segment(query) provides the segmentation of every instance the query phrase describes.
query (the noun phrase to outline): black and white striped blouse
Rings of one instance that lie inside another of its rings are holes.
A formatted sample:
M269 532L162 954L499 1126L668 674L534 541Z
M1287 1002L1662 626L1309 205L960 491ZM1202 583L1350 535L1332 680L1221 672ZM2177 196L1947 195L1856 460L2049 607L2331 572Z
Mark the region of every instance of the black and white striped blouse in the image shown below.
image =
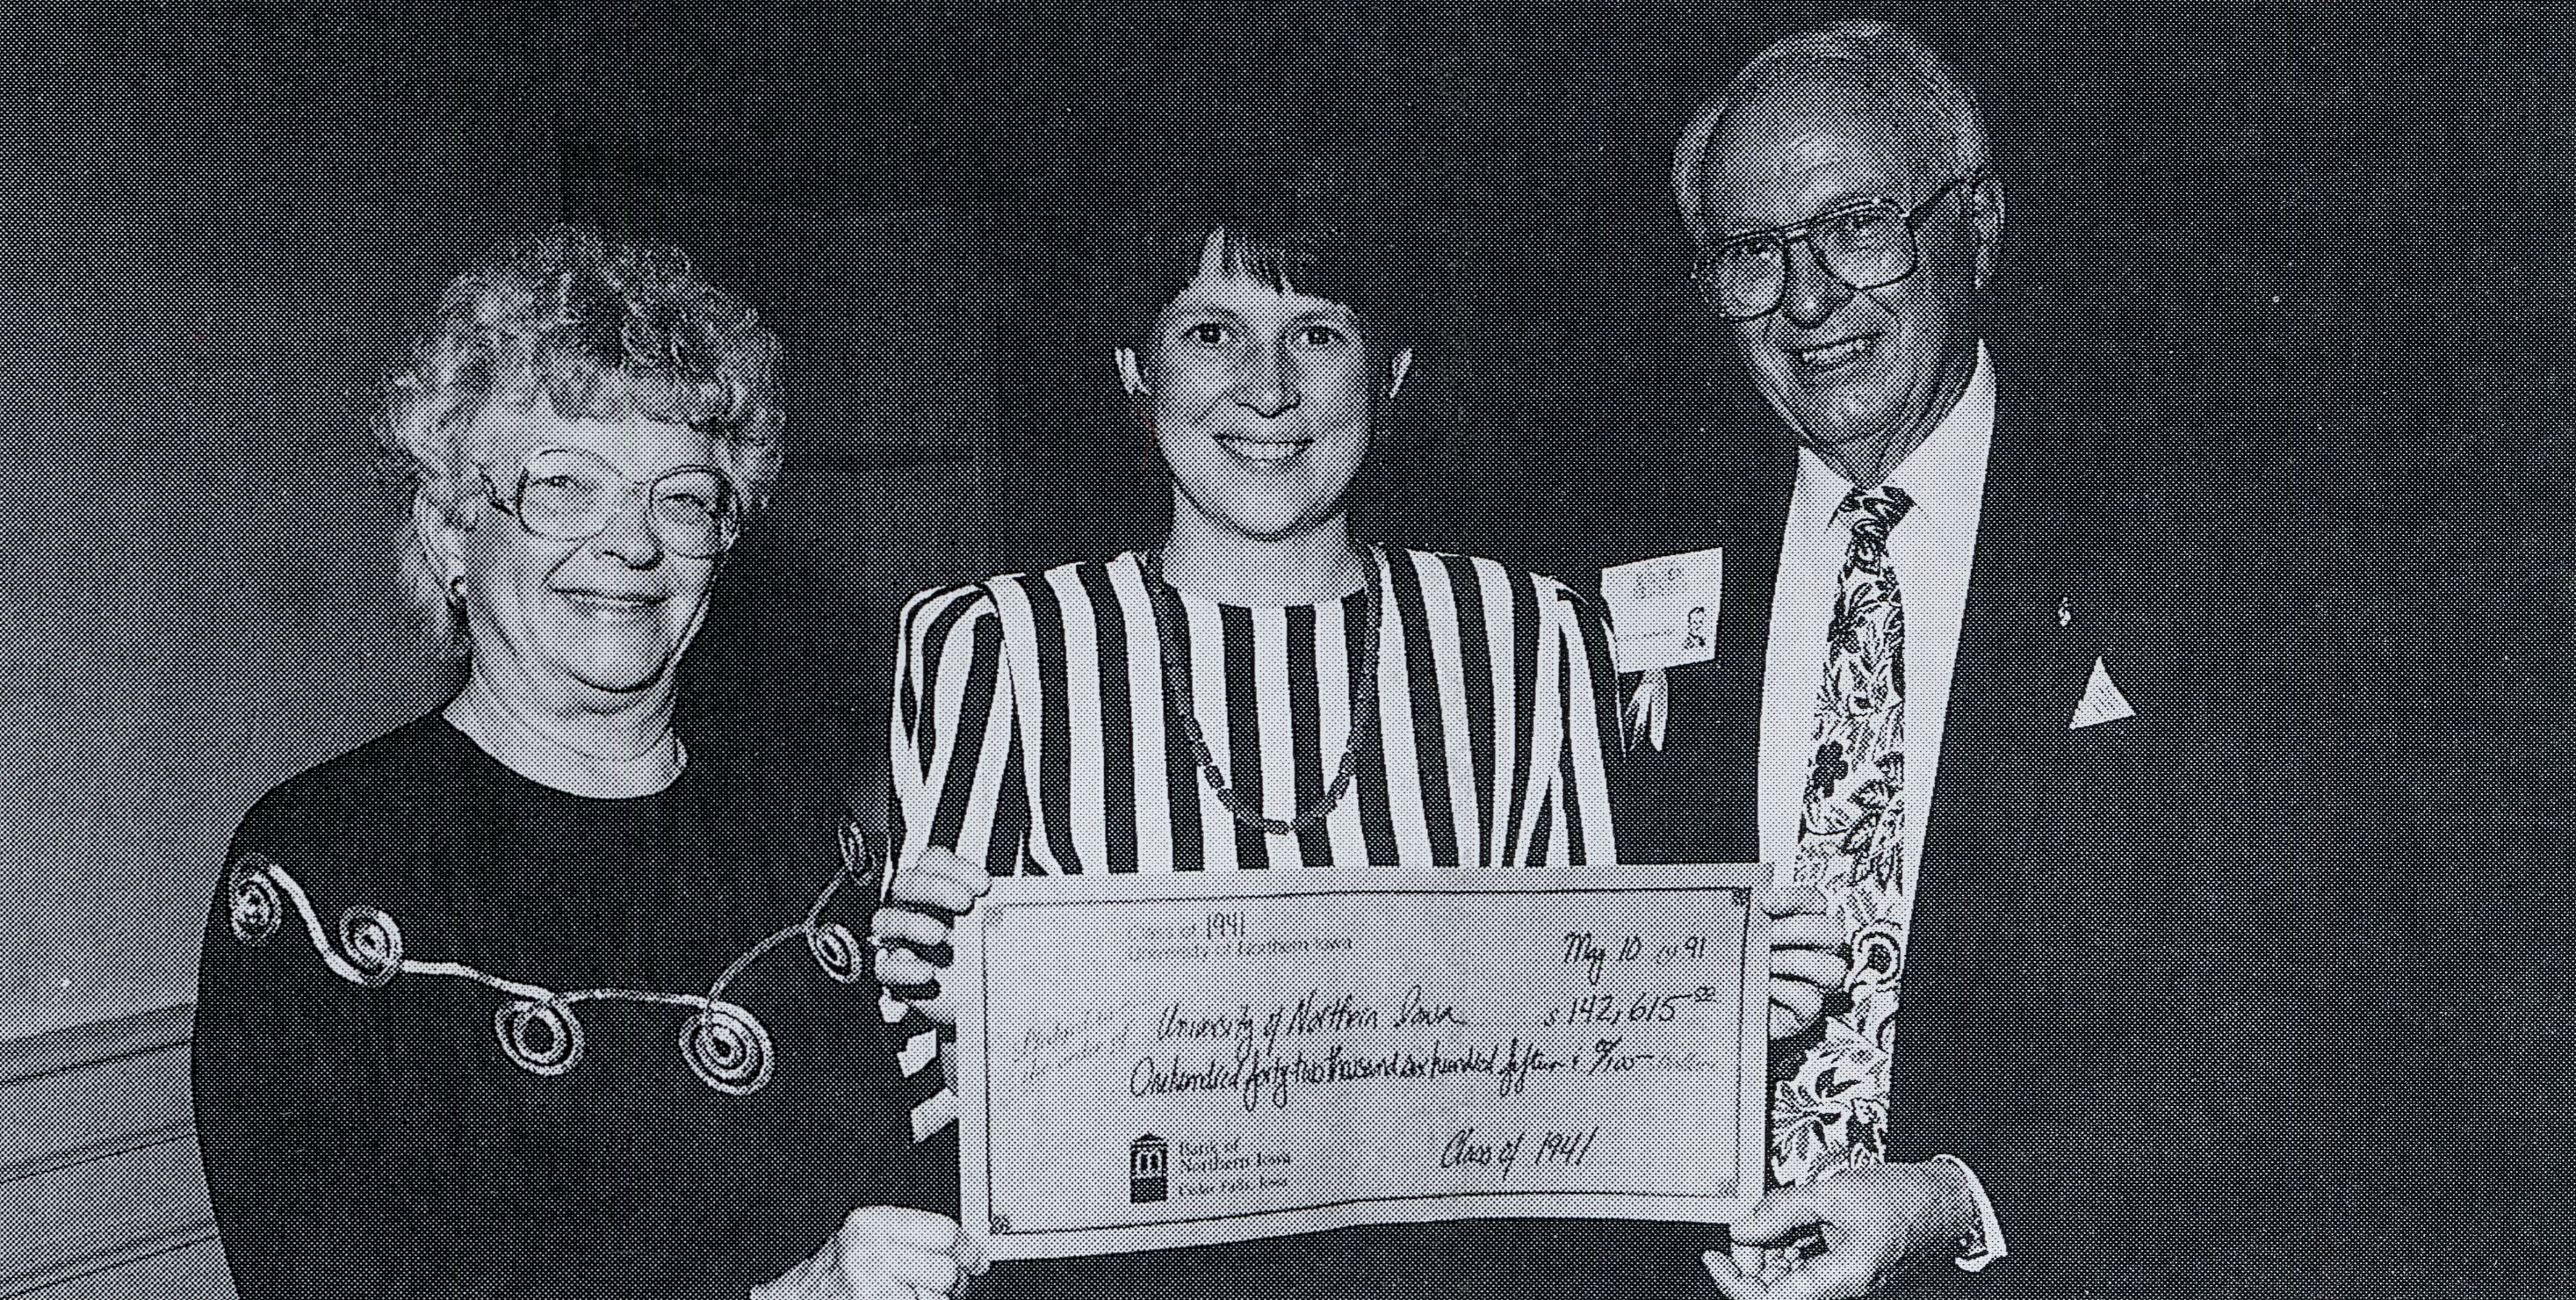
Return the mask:
M1168 707L1150 580L1136 553L924 593L904 613L892 743L899 848L947 847L999 874L1215 870L1309 866L1563 865L1616 860L1604 766L1616 689L1599 620L1565 585L1477 559L1392 548L1379 553L1381 600L1376 734L1357 751L1355 780L1329 813L1286 835L1238 820L1199 773L1176 711ZM1284 822L1323 795L1349 746L1366 596L1285 608L1228 605L1176 593L1187 631L1173 630L1174 653L1187 653L1194 715L1222 775L1248 805Z

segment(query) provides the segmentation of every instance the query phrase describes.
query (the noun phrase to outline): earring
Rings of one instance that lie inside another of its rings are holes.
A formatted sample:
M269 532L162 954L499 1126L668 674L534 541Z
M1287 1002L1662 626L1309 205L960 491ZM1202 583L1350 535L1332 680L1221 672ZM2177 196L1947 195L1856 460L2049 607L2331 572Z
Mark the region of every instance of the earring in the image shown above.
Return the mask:
M1116 350L1115 357L1123 390L1130 396L1150 396L1150 388L1142 375L1138 357L1133 349L1123 347Z
M447 583L449 603L461 608L465 601L466 576L458 574L450 577Z

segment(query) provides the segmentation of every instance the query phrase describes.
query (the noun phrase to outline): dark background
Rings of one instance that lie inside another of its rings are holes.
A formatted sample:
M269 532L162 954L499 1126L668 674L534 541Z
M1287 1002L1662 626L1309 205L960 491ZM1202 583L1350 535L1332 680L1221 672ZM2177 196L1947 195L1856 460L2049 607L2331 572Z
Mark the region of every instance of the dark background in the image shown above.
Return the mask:
M787 341L792 445L784 490L736 557L689 671L698 729L863 771L878 749L892 609L921 586L1150 541L1166 506L1109 403L1106 349L1063 300L1066 246L1172 173L1282 140L1323 171L1401 177L1458 294L1359 511L1364 532L1552 568L1584 525L1590 483L1686 462L1723 476L1769 424L1691 306L1666 182L1671 144L1700 100L1776 36L1855 15L1908 21L1951 57L1983 100L2007 194L2006 315L2099 398L2234 433L2212 508L2245 511L2245 543L2307 557L2330 581L2278 592L2285 605L2325 602L2342 636L2313 684L2354 753L2320 753L2319 835L2369 851L2258 883L2282 911L2213 942L2295 945L2292 973L2234 1032L2279 1061L2258 1122L2315 1126L2312 1164L2295 1132L2246 1145L2297 1211L2213 1222L2212 1293L2339 1294L2357 1276L2399 1295L2446 1278L2502 1293L2555 1294L2566 953L2569 720L2569 286L2576 273L2576 80L2556 13L2064 11L2031 4L1904 11L1812 4L1418 8L1213 4L1153 15L1074 5L965 12L700 5L675 14L564 6L242 4L13 14L15 72L0 78L0 389L13 430L0 479L0 1039L187 998L204 898L231 822L270 783L436 705L445 683L413 641L392 558L401 494L373 468L366 418L447 275L508 233L565 215L675 245L759 306ZM2232 1118L2215 1110L2193 1144L2226 1146Z

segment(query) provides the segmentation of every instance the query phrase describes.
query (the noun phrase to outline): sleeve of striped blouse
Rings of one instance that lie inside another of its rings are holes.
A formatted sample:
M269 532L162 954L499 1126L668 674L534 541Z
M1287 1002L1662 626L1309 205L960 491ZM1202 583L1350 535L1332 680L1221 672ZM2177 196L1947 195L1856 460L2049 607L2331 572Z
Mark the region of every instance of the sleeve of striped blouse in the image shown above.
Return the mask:
M1616 711L1617 677L1611 666L1606 628L1595 607L1567 587L1551 583L1557 597L1558 646L1562 659L1564 742L1552 784L1553 817L1561 819L1561 842L1574 863L1615 863L1617 854L1608 784L1607 757L1621 743Z
M999 614L989 593L979 584L924 593L909 602L901 619L891 741L895 796L893 840L900 864L931 845L950 849L1000 875L1012 871L1026 825L1012 693Z
M891 835L897 867L930 846L944 847L1003 871L1017 855L1017 834L1005 806L1018 793L1011 693L998 614L983 587L967 586L923 593L907 604L900 621L890 738L893 797ZM944 1075L945 1056L935 1024L889 994L880 1000L902 1073L914 1141L926 1141L952 1127L958 1102Z

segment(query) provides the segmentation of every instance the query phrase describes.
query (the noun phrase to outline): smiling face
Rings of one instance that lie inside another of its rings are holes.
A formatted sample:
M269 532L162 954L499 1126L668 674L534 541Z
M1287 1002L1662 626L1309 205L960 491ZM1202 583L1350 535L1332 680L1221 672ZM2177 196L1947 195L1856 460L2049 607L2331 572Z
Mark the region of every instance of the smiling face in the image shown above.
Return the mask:
M629 495L595 537L566 541L537 535L485 499L484 482L469 475L465 507L476 526L443 525L451 553L466 577L465 604L475 672L502 689L537 690L601 711L630 704L636 693L668 684L670 672L702 620L717 561L674 553L648 523L643 493ZM720 464L711 436L685 426L637 418L565 418L546 403L491 401L476 415L465 440L473 460L503 504L512 500L524 467L579 459L564 453L589 453L631 482L649 484L683 467Z
M1375 379L1355 313L1349 307L1245 274L1220 231L1206 241L1197 274L1158 317L1143 378L1150 392L1157 444L1177 484L1178 508L1197 512L1209 523L1254 539L1296 534L1333 518L1369 447Z
M1761 392L1810 447L1854 481L1875 483L1936 427L1975 370L1981 281L1996 222L1986 189L1964 185L1917 217L1918 270L1897 283L1856 292L1824 270L1807 244L1792 245L1781 307L1768 315L1732 325L1738 348ZM1776 87L1733 111L1715 138L1701 185L1685 197L1685 216L1703 249L1733 235L1794 224L1873 199L1911 210L1952 179L1948 153L1929 113L1897 107L1859 77L1822 69Z

